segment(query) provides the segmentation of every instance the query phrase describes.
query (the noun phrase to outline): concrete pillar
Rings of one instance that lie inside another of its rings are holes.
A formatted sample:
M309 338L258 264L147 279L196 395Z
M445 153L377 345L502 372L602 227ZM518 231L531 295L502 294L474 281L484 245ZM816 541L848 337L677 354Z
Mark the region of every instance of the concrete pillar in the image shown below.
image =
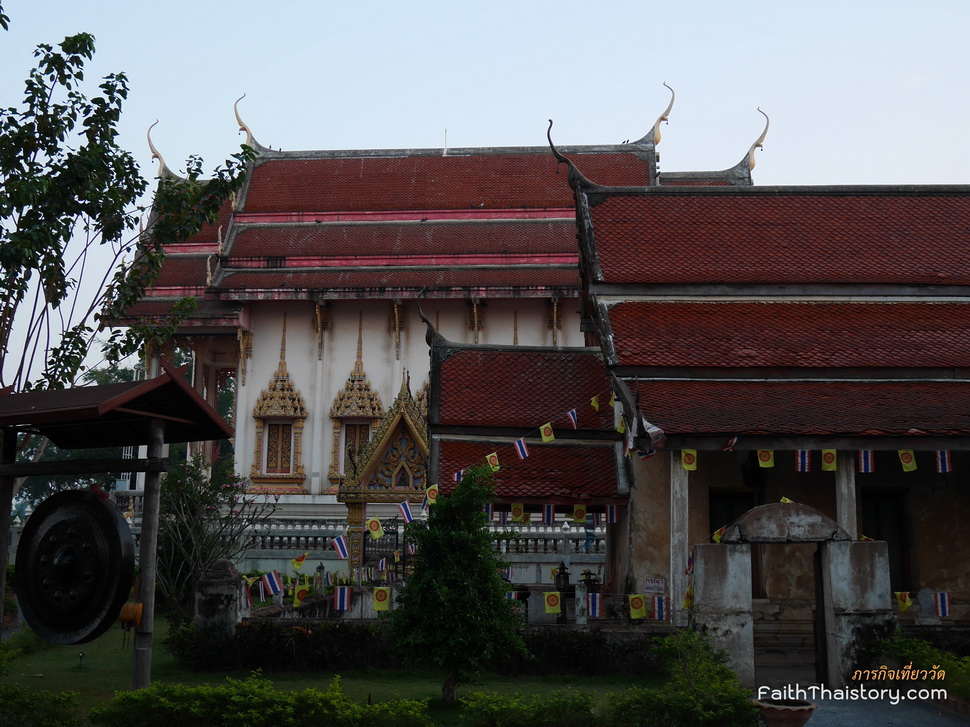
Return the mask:
M240 585L243 581L241 575L231 562L225 559L219 559L199 582L195 596L195 608L194 619L197 626L204 628L214 628L231 638L242 616L242 602Z
M826 648L826 685L831 688L843 688L854 669L867 667L870 656L867 652L875 641L889 636L895 627L889 571L888 548L885 541L827 541L820 544Z
M855 469L852 452L838 452L836 476L836 499L837 523L848 533L852 540L856 540L858 536L857 515L857 502L855 478Z
M586 626L588 623L588 613L587 590L586 584L581 581L576 583L575 588L575 604L574 608L575 614L575 622L577 626Z
M688 559L690 548L688 528L689 524L689 500L688 496L689 472L682 467L678 452L668 452L670 467L670 551L669 555L670 567L670 600L673 626L682 627L687 624L687 615L680 607L686 595L688 578L684 571L684 565Z
M694 573L694 605L691 613L692 625L707 632L717 647L729 653L731 667L737 674L743 686L755 687L753 620L751 608L751 546L747 544L697 544L695 548Z

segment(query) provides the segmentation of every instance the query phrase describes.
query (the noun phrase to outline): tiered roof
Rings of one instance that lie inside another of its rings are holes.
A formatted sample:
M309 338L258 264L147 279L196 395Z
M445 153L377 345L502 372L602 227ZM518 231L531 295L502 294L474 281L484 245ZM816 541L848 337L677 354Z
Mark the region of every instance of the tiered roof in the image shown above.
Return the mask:
M432 346L432 365L430 426L432 434L432 481L436 476L444 493L455 487L454 472L483 462L492 451L499 454L500 469L494 474L498 498L503 501L603 504L616 501L627 488L615 454L620 436L615 430L613 409L608 405L610 386L600 353L587 349L558 349L527 347L462 346L437 338ZM556 439L543 444L539 428L551 422ZM526 439L529 456L522 460L515 450L514 440ZM598 411L589 404L594 395L602 403ZM573 428L568 412L576 410L577 428Z
M970 323L970 244L970 186L872 187L606 188L579 183L584 278L583 315L611 370L624 380L627 403L638 403L645 419L664 430L668 447L716 446L739 434L738 448L807 446L813 439L848 448L939 447L943 437L953 449L966 446L954 438L970 434Z

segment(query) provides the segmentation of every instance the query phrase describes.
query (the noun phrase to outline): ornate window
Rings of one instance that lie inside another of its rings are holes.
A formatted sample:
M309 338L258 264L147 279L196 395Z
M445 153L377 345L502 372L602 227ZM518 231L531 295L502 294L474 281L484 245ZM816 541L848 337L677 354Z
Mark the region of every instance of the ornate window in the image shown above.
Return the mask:
M255 439L251 479L253 483L271 489L273 485L297 486L301 492L305 477L302 459L302 432L307 413L303 398L290 379L285 360L285 316L279 365L268 387L261 392L253 411L255 423Z
M344 387L336 396L331 407L330 414L333 423L331 463L328 474L331 483L336 484L340 482L341 475L348 470L346 457L356 457L356 453L369 441L371 431L385 416L383 405L378 394L372 390L362 365L362 316L359 321L357 355L355 365Z

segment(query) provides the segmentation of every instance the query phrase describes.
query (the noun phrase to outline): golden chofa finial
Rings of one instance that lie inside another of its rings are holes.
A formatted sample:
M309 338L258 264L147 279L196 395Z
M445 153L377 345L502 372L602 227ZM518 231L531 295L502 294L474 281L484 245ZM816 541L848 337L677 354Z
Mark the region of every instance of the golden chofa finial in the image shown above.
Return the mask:
M661 139L660 125L663 121L669 123L669 115L675 102L675 91L664 81L663 85L670 90L671 96L668 106L657 120L653 128L653 138L654 146L658 145Z
M755 150L759 148L763 148L763 143L766 137L769 128L770 122L768 115L758 107L757 111L765 117L766 121L764 129L758 139L754 142L750 148L747 156L748 166L749 170L753 170L756 162L755 157Z
M244 93L234 104L234 114L239 127L239 131L244 131L246 134L246 139L245 144L247 146L255 148L257 143L250 129L241 118L238 109L238 103L247 96Z
M147 139L153 160L158 160L159 164L158 177L170 176L175 176L167 166L163 158L153 143L151 136L151 129L160 122L157 119L154 123L149 126L147 133Z

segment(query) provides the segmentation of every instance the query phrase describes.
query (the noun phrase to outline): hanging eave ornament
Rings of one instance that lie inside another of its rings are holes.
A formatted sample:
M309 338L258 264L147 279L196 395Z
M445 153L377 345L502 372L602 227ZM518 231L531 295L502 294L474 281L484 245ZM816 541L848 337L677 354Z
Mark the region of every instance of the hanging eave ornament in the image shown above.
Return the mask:
M24 527L17 553L15 579L19 604L27 624L45 641L61 645L86 643L101 635L116 622L131 590L134 578L134 543L128 523L114 505L94 492L74 490L53 494L35 509Z

